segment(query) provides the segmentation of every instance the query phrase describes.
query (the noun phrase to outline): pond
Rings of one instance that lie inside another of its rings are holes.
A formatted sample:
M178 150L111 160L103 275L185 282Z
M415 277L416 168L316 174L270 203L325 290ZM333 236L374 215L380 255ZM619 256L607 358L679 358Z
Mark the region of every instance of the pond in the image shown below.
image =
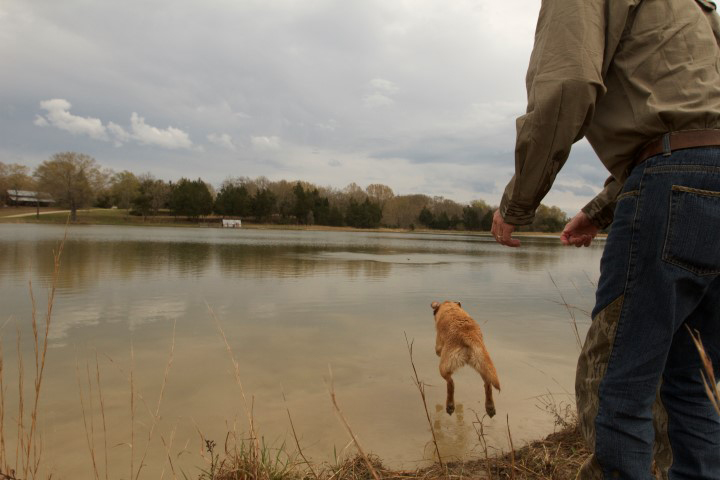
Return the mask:
M432 438L422 401L414 383L406 338L412 342L415 367L425 385L430 418L444 459L469 459L481 456L477 434L478 420L483 418L484 391L479 375L467 366L455 375L457 410L451 417L444 412L445 381L439 376L431 301L456 300L480 323L503 388L495 397L498 414L481 422L493 451L508 450L508 422L515 446L545 436L555 428L553 411L573 405L574 371L579 350L571 313L582 339L588 328L603 241L584 249L564 247L553 237L522 238L523 247L510 250L481 235L195 228L80 226L68 228L53 308L39 419L44 467L58 478L91 478L94 458L101 477L107 463L110 476L125 478L145 460L140 478L197 476L205 438L225 446L232 431L237 439L248 439L248 409L258 433L269 448L295 448L288 412L304 454L319 463L355 453L334 412L329 393L331 377L341 410L365 449L381 457L387 466L414 469L433 460ZM64 226L0 225L0 295L5 397L4 433L9 457L14 455L18 416L18 357L23 359L27 424L34 371L29 280L35 295L42 329L53 268L53 250L64 235ZM236 372L222 332L238 365Z

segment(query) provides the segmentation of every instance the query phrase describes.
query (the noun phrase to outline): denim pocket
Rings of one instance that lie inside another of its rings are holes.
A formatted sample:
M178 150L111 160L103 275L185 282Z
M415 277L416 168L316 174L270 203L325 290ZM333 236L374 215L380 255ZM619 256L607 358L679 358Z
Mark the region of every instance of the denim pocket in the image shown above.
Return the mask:
M671 195L669 219L662 257L663 260L699 275L715 275L720 273L720 192L696 189L683 186L673 185Z

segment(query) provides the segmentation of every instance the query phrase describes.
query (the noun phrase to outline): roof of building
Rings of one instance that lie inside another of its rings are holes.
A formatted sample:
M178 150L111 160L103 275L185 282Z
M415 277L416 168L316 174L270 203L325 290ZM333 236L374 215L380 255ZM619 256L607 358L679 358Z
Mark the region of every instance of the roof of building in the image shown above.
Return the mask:
M11 200L16 201L32 201L51 202L55 202L49 195L38 192L30 191L9 189L7 193Z

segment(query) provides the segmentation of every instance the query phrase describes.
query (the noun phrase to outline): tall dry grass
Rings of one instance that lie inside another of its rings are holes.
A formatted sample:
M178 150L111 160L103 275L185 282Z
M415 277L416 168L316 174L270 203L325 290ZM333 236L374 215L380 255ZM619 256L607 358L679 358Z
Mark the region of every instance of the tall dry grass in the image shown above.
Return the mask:
M130 453L128 462L129 472L128 479L139 480L144 469L148 466L147 459L148 453L155 440L158 424L161 418L161 408L174 358L175 346L175 326L174 324L168 357L160 384L160 389L154 406L150 406L135 384L135 356L132 344L130 350L130 367L127 373L120 367L116 365L121 374L128 379L129 401L129 421L130 427L129 440L118 444L128 448ZM96 352L93 376L89 362L86 362L83 376L80 366L76 363L76 370L85 437L92 468L92 474L94 479L116 477L110 470L107 421L104 397L102 387L100 363ZM136 435L136 426L139 414L137 410L138 401L144 408L148 420L141 422L146 428L146 434L142 441ZM162 441L171 471L175 472L172 456L168 453L173 443L166 442L163 437ZM96 421L101 422L102 428L102 438L98 440L95 427ZM139 452L139 462L136 463L136 452ZM101 454L103 463L101 470L100 460ZM100 408L97 412L95 404Z
M698 331L692 331L688 326L687 328L703 363L703 370L700 372L702 377L706 393L714 408L719 415L720 413L720 392L711 361L703 345Z
M32 281L27 282L31 303L31 325L33 336L33 349L34 375L32 379L32 391L28 399L25 390L25 368L22 347L22 335L18 325L16 334L18 389L17 393L18 405L18 413L15 425L15 449L14 456L9 455L7 451L5 413L6 409L4 355L2 347L2 336L0 336L0 479L32 479L41 478L42 448L42 440L38 431L38 420L43 382L47 360L50 328L52 323L53 307L58 283L62 254L67 237L67 228L65 235L53 252L53 271L47 297L46 311L40 320Z

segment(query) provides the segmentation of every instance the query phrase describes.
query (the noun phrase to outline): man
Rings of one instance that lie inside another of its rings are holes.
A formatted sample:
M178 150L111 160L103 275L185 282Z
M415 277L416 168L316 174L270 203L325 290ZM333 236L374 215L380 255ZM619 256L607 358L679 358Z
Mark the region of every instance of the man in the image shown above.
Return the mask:
M593 454L578 473L578 479L651 479L653 456L662 474L672 479L720 479L720 419L705 394L700 374L701 364L686 327L699 332L716 369L720 366L720 43L720 27L715 5L708 0L543 0L527 77L528 112L518 119L515 157L516 173L506 188L491 231L500 244L516 247L521 243L512 237L516 226L531 224L535 211L568 157L571 144L585 136L611 174L602 192L567 224L560 239L564 245L588 246L600 229L613 223L604 251L592 323L577 367L576 392L580 425ZM658 435L654 433L653 418L659 421Z

